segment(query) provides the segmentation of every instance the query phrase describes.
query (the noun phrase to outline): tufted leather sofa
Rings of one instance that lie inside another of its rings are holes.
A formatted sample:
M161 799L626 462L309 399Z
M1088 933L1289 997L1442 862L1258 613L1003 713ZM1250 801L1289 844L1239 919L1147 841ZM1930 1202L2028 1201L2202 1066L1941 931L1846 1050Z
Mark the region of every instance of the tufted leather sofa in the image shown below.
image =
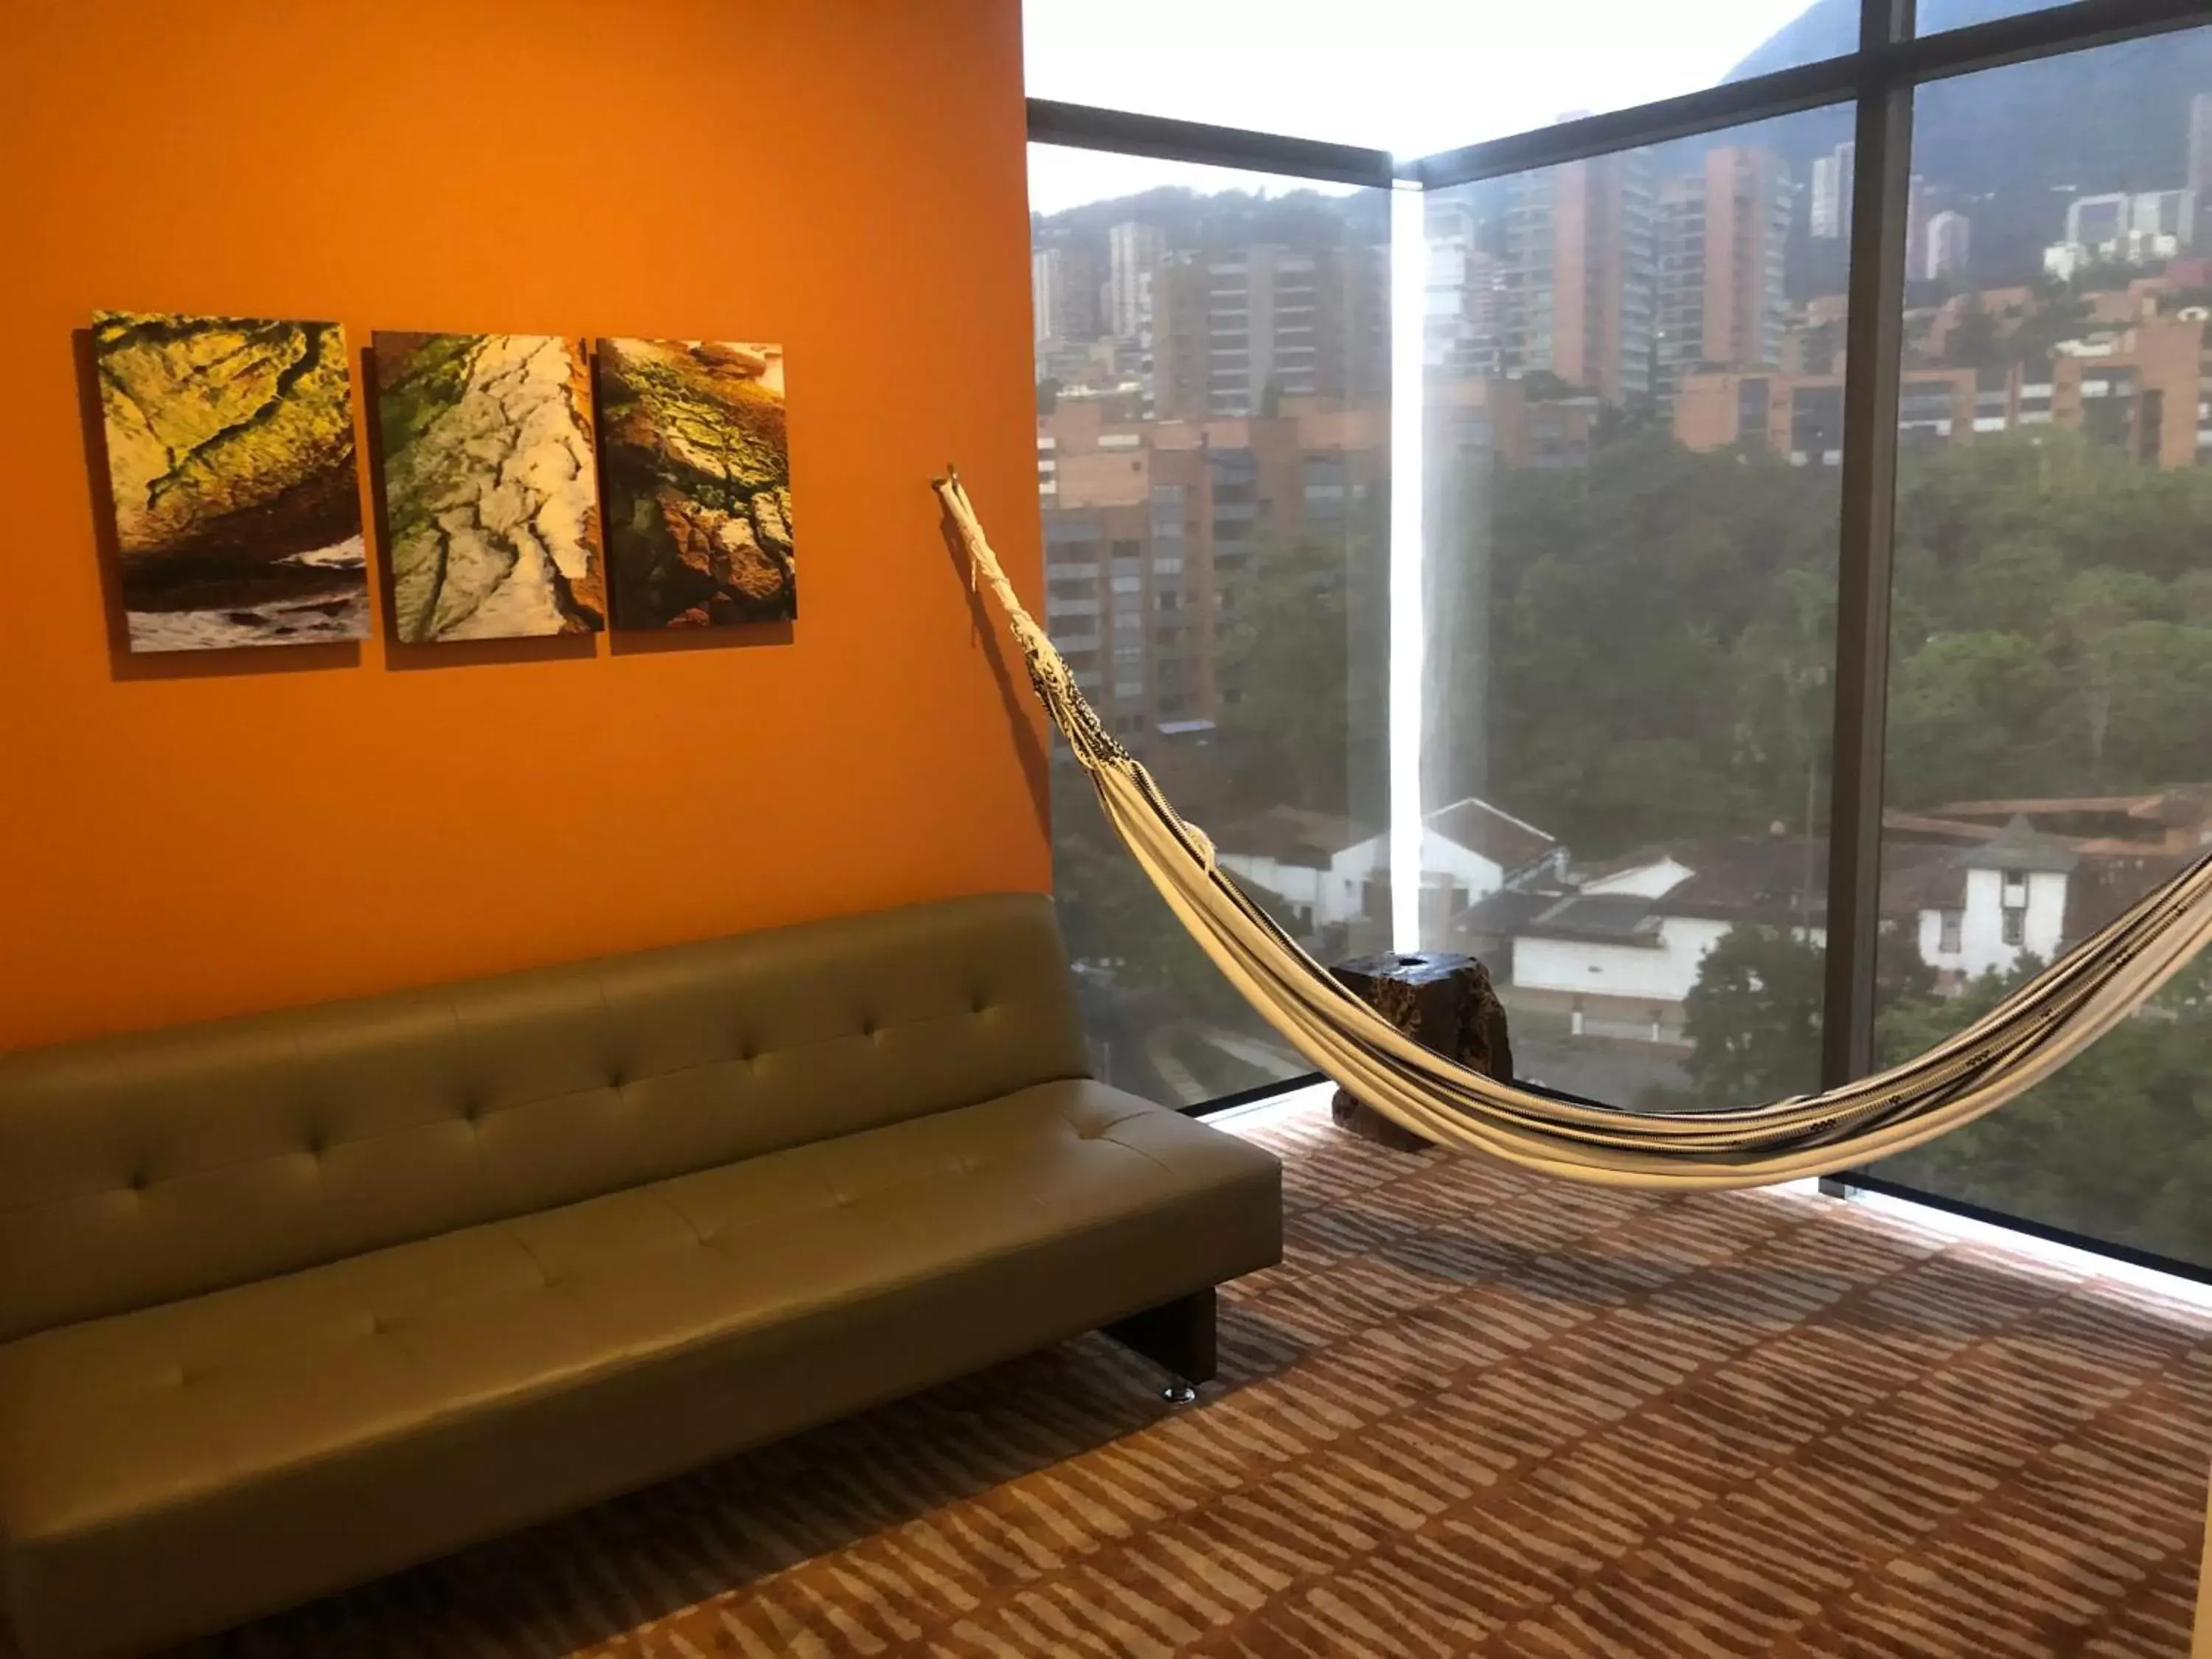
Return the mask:
M0 1560L15 1633L29 1659L130 1654L308 1598L1106 1323L1196 1371L1207 1365L1212 1285L1279 1256L1279 1169L1263 1152L1091 1080L1048 901L995 895L393 996L0 1057Z

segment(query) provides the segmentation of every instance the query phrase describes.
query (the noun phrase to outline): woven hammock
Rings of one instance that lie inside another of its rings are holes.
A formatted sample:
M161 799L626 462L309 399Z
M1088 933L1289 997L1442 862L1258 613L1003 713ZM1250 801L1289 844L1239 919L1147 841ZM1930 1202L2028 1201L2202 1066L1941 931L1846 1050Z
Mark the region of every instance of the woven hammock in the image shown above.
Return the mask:
M995 594L1048 713L1093 783L1109 822L1171 910L1240 994L1315 1067L1407 1129L1547 1173L1599 1184L1689 1188L1752 1187L1837 1171L1920 1146L2024 1094L2139 1007L2212 938L2212 854L2198 860L1963 1030L1909 1061L1835 1089L1764 1104L1671 1113L1628 1112L1490 1079L1404 1036L1316 961L1218 867L1210 839L1176 814L1146 770L1105 729L1048 637L1018 599L955 473L933 484L975 578Z

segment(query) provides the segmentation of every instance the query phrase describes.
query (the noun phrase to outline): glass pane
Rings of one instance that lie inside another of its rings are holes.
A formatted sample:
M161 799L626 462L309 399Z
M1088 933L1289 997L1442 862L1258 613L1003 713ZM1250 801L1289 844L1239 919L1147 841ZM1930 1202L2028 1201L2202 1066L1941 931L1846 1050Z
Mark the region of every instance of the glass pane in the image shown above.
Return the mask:
M1383 829L1387 758L1383 726L1388 498L1388 193L1251 181L1194 167L1151 161L1131 194L1081 200L1057 151L1033 146L1033 275L1048 629L1113 732L1155 770L1172 801L1214 835L1223 863L1289 928L1330 957L1387 945L1389 897ZM1051 769L1056 891L1102 1077L1166 1103L1190 1103L1304 1073L1307 1070L1213 971L1110 835L1086 779L1060 750Z
M1816 1082L1820 1013L1848 218L1838 207L1838 152L1852 131L1849 111L1834 108L1431 194L1425 315L1428 564L1422 934L1430 947L1472 951L1487 963L1510 1012L1518 1071L1547 1085L1631 1107L1741 1102L1790 1093Z
M1856 49L1856 4L1831 17L1832 0L1703 0L1695 7L1653 5L1650 0L1555 0L1543 6L1372 0L1352 11L1333 0L1026 0L1024 9L1028 94L1042 98L1422 155L1548 125L1565 113L1611 111Z
M1879 1036L1884 1056L1900 1059L1951 1031L2212 842L2212 448L2205 382L2212 264L2194 211L2212 116L2212 30L1948 80L1918 94L1924 262L1908 296L1882 893L1885 920ZM1893 1181L2102 1239L2212 1267L2212 963L2201 962L2148 1009L2023 1102L1873 1172ZM2124 96L2074 98L2074 118L2024 127L2021 105L2062 76L2069 88L2124 88Z

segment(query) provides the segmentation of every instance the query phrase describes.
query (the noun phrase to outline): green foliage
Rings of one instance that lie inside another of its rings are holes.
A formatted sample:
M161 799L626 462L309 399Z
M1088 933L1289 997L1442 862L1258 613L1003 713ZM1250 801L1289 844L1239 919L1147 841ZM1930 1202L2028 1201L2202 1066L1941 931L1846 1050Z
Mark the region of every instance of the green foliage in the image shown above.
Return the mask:
M1380 750L1387 727L1382 669L1387 583L1380 502L1371 502L1346 532L1333 538L1316 534L1291 547L1263 545L1227 590L1219 628L1216 668L1223 686L1235 689L1237 701L1222 708L1220 722L1242 798L1255 805L1285 805L1357 817L1382 799L1387 782Z
M1470 539L1462 556L1487 562L1492 605L1487 671L1451 719L1484 723L1492 744L1491 796L1594 858L1656 841L1820 822L1830 698L1837 502L1832 472L1748 457L1691 454L1663 434L1630 432L1597 447L1586 472L1502 471L1492 480L1487 538ZM2203 780L2212 769L2212 577L2202 549L2212 514L2212 471L2158 471L2075 434L2046 430L1908 453L1901 481L1887 755L1888 800L1907 809L1965 799L2084 794ZM1882 1168L1892 1179L2179 1257L2212 1259L2212 963L2022 1102ZM1783 928L1737 927L1710 954L1686 1006L1692 1091L1643 1103L1680 1107L1767 1099L1814 1087L1819 1076L1823 955ZM1990 980L1958 998L1938 997L1909 932L1881 937L1882 1052L1893 1060L1929 1047L1993 1003L2007 986Z
M2025 1097L1972 1124L1875 1166L1883 1177L2002 1212L2185 1260L2212 1263L2212 960L2200 959L2149 1005ZM1987 975L1954 999L1893 994L1877 1021L1877 1042L1883 1062L1893 1064L1954 1033L1990 1008L2041 965L2029 960L2010 976Z
M1490 621L1483 672L1460 675L1461 701L1438 711L1445 743L1480 726L1490 750L1486 793L1594 859L1659 840L1802 824L1826 769L1838 507L1834 470L1734 453L1692 453L1663 432L1627 428L1596 447L1584 470L1498 470L1455 557L1487 574ZM1890 801L1905 808L1953 799L2150 787L2203 775L2212 669L2212 573L2203 568L2203 527L2212 521L2212 471L2161 471L2070 433L2045 430L1910 452L1901 482L1888 741Z
M2005 360L2005 343L1996 319L1981 302L1978 294L1970 295L1947 339L1945 358L1951 365L1965 368L1994 367Z
M1700 1097L1713 1104L1741 1103L1816 1088L1819 1074L1825 953L1787 930L1765 926L1734 927L1708 953L1685 1003L1686 1033L1696 1047L1686 1067Z
M1489 572L1491 627L1485 673L1463 676L1464 699L1437 714L1445 743L1481 725L1492 754L1486 794L1594 859L1656 839L1803 820L1808 788L1823 769L1829 732L1837 486L1832 472L1755 456L1691 453L1664 432L1632 424L1595 447L1586 470L1500 470L1492 481L1488 523L1470 524L1460 558Z
M1686 1099L1652 1098L1647 1104L1717 1106L1771 1100L1819 1088L1820 1076L1826 952L1790 929L1743 924L1730 929L1702 962L1698 978L1685 1001L1685 1028L1694 1051L1685 1066L1694 1089ZM1931 998L1935 981L1909 933L1890 928L1879 937L1877 972L1880 981L1897 997Z

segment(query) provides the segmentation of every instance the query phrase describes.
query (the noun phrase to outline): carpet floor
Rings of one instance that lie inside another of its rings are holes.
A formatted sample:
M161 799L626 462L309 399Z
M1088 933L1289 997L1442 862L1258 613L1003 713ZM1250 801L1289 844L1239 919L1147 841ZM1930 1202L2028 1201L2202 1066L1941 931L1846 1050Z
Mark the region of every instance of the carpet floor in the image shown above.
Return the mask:
M713 1659L816 1655L1626 1656L2181 1656L2187 1650L2212 1443L2212 1312L1832 1201L1775 1192L1665 1198L1550 1184L1472 1158L1392 1154L1339 1133L1318 1107L1269 1114L1243 1129L1286 1161L1287 1259L1224 1293L1222 1379L1180 1411L1158 1401L1155 1372L1091 1336L569 1518L196 1645L192 1655L454 1659Z

